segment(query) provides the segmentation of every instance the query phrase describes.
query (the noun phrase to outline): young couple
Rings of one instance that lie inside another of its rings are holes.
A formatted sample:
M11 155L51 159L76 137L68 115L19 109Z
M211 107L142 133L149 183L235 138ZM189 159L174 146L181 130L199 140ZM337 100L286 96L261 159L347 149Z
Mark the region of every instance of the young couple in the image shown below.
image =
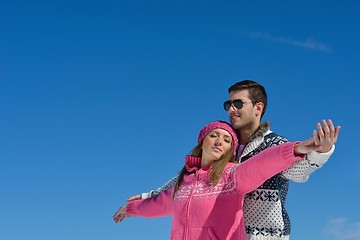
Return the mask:
M180 174L155 191L129 198L127 205L120 207L113 217L114 222L122 221L128 216L156 217L172 215L172 222L171 239L252 239L271 240L290 239L290 221L284 205L290 180L298 182L305 182L311 173L322 166L329 158L334 150L340 128L334 126L331 120L317 123L317 131L313 130L313 136L305 141L291 143L285 138L271 132L269 122L260 123L267 107L267 96L264 87L259 83L249 80L245 80L235 84L229 88L229 98L224 104L224 108L227 112L232 126L222 121L215 121L208 124L199 133L198 144L193 150L191 155L185 157L185 165Z

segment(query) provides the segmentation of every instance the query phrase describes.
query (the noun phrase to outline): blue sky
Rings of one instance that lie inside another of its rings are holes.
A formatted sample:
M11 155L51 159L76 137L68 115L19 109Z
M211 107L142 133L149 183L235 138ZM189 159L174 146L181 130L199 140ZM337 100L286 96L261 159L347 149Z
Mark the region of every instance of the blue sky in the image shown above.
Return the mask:
M342 127L336 149L328 163L304 184L291 183L288 199L286 204L292 221L292 239L345 240L360 238L359 177L360 164L357 158L357 138L360 132L356 124L359 114L358 100L360 55L359 9L360 5L357 1L229 1L25 1L13 0L0 2L0 188L0 239L9 240L27 239L46 240L58 240L168 239L171 223L170 217L155 219L131 218L120 224L113 223L112 216L128 197L160 186L178 172L183 164L183 157L195 146L198 132L203 125L215 119L228 120L222 104L227 98L227 90L230 85L244 79L253 79L263 84L268 91L269 105L263 120L270 120L272 130L292 141L305 139L310 136L318 121L329 118Z

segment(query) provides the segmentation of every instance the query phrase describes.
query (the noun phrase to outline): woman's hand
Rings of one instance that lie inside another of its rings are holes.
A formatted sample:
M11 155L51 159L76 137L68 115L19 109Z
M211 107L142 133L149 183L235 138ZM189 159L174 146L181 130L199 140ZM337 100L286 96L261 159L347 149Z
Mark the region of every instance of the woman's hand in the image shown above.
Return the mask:
M121 222L127 217L129 216L127 215L126 214L126 209L127 205L123 205L125 206L120 207L117 212L113 215L113 219L115 222L116 223Z

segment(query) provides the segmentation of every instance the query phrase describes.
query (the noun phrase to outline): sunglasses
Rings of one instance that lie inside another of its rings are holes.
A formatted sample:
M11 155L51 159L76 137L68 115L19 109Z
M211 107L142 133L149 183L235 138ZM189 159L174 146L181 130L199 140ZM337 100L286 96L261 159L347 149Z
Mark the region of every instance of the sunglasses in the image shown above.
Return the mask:
M240 109L242 108L245 103L251 103L249 102L244 102L240 99L237 99L233 100L229 100L224 102L223 106L226 112L227 111L230 109L231 105L234 105L235 108Z

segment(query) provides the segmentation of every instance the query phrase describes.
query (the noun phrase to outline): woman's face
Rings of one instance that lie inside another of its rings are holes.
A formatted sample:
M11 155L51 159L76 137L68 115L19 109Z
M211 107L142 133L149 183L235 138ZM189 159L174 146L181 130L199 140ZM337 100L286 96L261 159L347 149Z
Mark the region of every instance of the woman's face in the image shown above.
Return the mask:
M206 161L208 162L217 160L228 151L232 148L231 147L233 141L231 135L226 130L220 129L214 129L204 138L202 146L202 158Z

